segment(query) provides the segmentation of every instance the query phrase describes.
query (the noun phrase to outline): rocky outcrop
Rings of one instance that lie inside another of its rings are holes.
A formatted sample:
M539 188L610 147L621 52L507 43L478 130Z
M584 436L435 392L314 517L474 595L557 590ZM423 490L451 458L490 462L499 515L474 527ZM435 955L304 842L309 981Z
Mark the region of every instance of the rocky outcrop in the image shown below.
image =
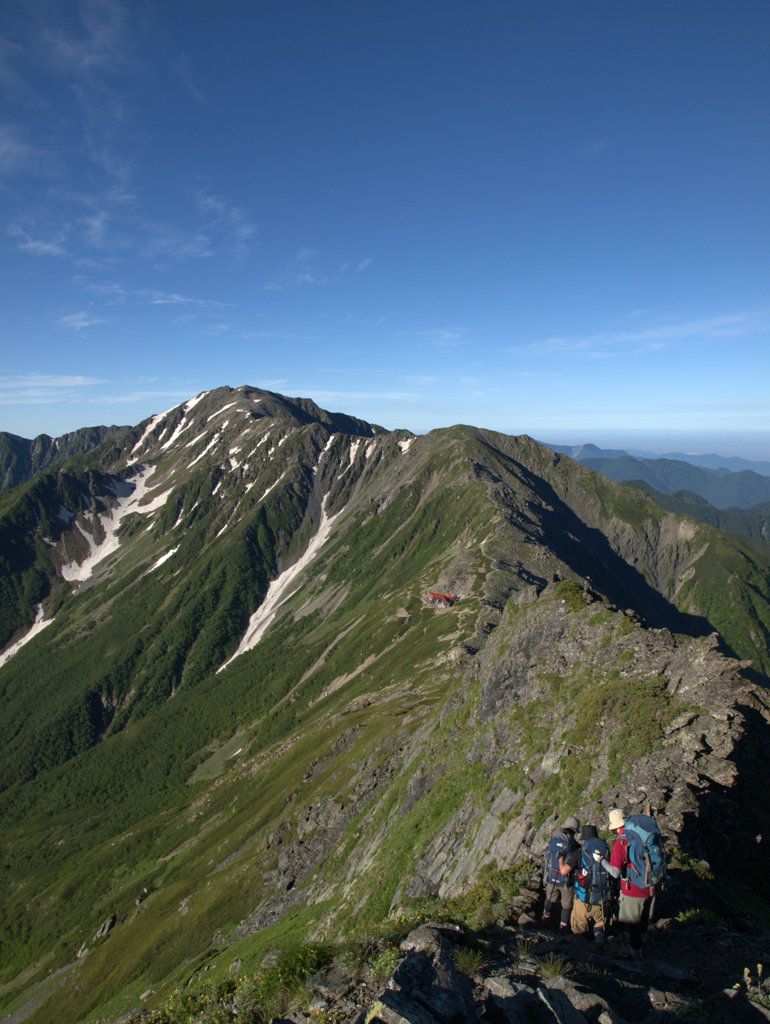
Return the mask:
M675 1024L676 1020L697 1024L763 1024L770 1019L770 992L765 984L741 984L742 964L767 956L770 950L768 935L758 939L720 929L700 927L662 920L648 932L647 951L640 965L633 963L618 939L613 939L608 950L599 950L581 937L569 936L556 939L537 928L498 928L471 937L449 924L425 924L410 933L401 944L402 959L390 977L378 987L355 982L336 967L318 972L308 980L311 1002L279 1020L301 1024L324 1014L338 1024L464 1024L478 1020L495 1024ZM478 955L466 956L470 948Z
M770 705L767 694L743 678L744 664L722 655L717 635L695 640L645 626L586 592L572 590L569 602L554 582L537 595L530 590L508 604L499 625L478 655L465 658L467 680L479 689L468 701L477 738L468 756L469 768L482 768L490 784L486 801L469 785L452 813L427 841L415 865L394 893L389 910L396 913L409 898L429 895L450 898L480 878L485 868L506 867L524 859L537 863L559 817L571 813L604 829L611 806L622 806L629 815L651 806L668 844L734 880L762 851L763 836L770 834L770 813L760 777L770 757ZM402 736L393 735L390 756L377 754L358 766L347 790L298 809L291 825L284 823L268 840L277 852L277 863L262 879L275 893L237 931L238 936L254 933L300 899L319 903L371 868L391 828L430 805L437 781L447 769L447 750L442 744L431 751L432 723L412 724ZM326 878L318 869L338 848L354 818L361 836L341 879ZM383 825L362 827L368 807L373 810L400 779L406 792ZM573 794L570 805L560 806L562 791ZM329 762L320 759L312 770L319 773Z

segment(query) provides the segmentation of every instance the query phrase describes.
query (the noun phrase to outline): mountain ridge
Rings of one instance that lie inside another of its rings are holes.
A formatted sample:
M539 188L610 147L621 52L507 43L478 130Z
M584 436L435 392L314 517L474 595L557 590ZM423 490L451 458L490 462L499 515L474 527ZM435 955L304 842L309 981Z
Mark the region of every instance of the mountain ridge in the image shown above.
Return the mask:
M55 438L43 433L30 440L7 432L0 432L0 491L6 490L25 482L37 473L51 466L60 464L79 452L85 452L116 436L128 428L114 425L106 426L84 427Z
M39 628L0 668L0 699L6 731L0 753L0 809L8 829L2 875L6 1000L27 997L56 968L75 963L64 980L71 1020L130 1011L147 988L166 993L219 948L241 950L250 964L287 938L375 923L431 893L458 893L489 867L532 856L561 813L599 814L612 802L653 800L669 837L694 858L751 857L757 825L769 813L758 773L768 754L766 679L767 563L735 539L671 512L532 441L462 425L423 435L392 432L248 387L202 394L0 497L0 549L16 601L14 622L6 616L6 648ZM31 1020L63 1023L60 994L39 1006ZM450 609L431 606L429 592L461 595ZM622 753L628 747L640 772L631 788ZM89 939L114 912L117 922L107 938ZM592 741L590 725L601 720L605 733Z

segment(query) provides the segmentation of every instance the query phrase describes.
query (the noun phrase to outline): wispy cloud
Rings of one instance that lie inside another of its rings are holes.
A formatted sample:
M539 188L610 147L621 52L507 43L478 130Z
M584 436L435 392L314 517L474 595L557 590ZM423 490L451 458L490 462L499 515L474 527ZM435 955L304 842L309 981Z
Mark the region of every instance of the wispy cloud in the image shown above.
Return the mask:
M428 339L431 344L437 347L458 347L468 343L467 329L463 327L444 326L444 327L427 329L418 332L420 336Z
M184 305L193 306L201 308L223 308L233 305L215 300L195 298L174 293L165 293L155 290L148 291L142 290L137 290L134 294L139 298L148 298L150 303L154 305Z
M735 337L769 329L770 319L766 313L739 313L679 322L670 322L633 330L612 330L584 335L572 335L552 337L517 348L521 350L549 353L572 352L598 356L627 351L630 345L645 351L664 348L670 343L689 338L718 338Z
M32 255L41 256L65 256L69 254L66 248L62 243L64 238L60 236L57 240L46 240L28 237L24 237L22 241L18 242L17 247L19 251ZM9 234L16 234L16 232L9 228Z
M109 321L84 311L74 313L64 316L58 319L56 323L60 326L77 331L108 323Z
M0 390L5 391L9 389L32 387L45 387L53 390L66 388L88 386L105 383L104 379L80 375L65 375L30 373L28 374L0 375Z
M355 262L347 259L339 268L339 274L343 275L347 273L352 269L360 273L364 271L372 264L373 260L371 257L366 257Z
M125 32L126 10L117 0L88 0L78 6L81 23L64 28L59 24L48 23L42 26L40 36L52 63L62 74L83 75L98 69L113 69L125 65L127 58L125 51Z
M4 404L13 405L36 404L70 401L82 395L85 390L108 383L98 378L78 375L63 375L30 373L4 376L0 375L0 399Z
M144 289L128 288L114 281L91 282L79 280L85 291L102 296L116 304L124 304L130 302L160 306L166 305L194 307L200 309L217 309L232 308L232 304L210 299L204 299L188 296L173 292L164 292L158 289Z
M247 254L249 244L256 234L257 229L240 206L230 203L220 196L198 191L196 198L199 210L204 218L204 228L209 231L221 235L222 245L230 250L232 254L241 257Z
M0 375L0 401L7 405L75 404L80 405L125 405L150 402L157 403L159 407L169 401L184 401L199 388L196 382L139 380L119 381L84 375L30 374Z
M189 190L187 209L181 194L172 215L158 214L149 207L150 191L135 184L141 177L146 145L145 127L137 118L150 81L142 36L149 26L124 0L80 0L75 4L44 3L45 17L32 6L17 18L11 38L0 41L0 81L9 87L30 115L27 121L0 120L0 179L24 174L45 178L52 183L45 194L21 189L5 218L22 226L26 234L17 240L21 253L69 257L81 268L134 257L157 266L219 257L245 258L258 231L244 207L208 190ZM172 62L178 81L195 94L184 57Z
M604 152L613 148L614 143L604 138L600 138L587 141L579 148L579 157L584 160L593 158Z
M300 285L325 285L329 283L329 277L324 273L319 271L312 266L318 258L318 251L309 247L304 247L297 251L295 257L295 261L299 268L295 275L295 282Z
M321 390L312 388L292 388L293 392L309 398L326 408L330 408L335 404L345 404L363 401L377 400L412 403L420 400L421 395L415 392L394 390L372 391L345 391Z
M186 55L182 55L177 58L169 62L169 65L178 78L187 94L200 103L205 102L205 97L198 87L192 75L190 58Z
M0 129L0 175L5 176L34 170L39 161L39 150L28 142L21 130L17 126L10 124L1 124Z
M126 389L121 391L115 390L97 395L92 395L84 399L86 404L96 405L104 403L109 404L128 404L152 402L183 401L190 398L196 387L192 385L186 387L172 386L168 388L142 389L126 385ZM111 382L111 388L115 388L117 382Z

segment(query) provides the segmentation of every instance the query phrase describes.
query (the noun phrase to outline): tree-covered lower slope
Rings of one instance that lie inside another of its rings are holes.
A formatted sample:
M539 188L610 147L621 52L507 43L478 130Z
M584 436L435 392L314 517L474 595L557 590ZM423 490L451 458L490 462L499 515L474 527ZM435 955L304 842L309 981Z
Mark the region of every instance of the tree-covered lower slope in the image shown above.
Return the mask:
M766 670L766 583L735 540L680 517L530 441L459 426L418 438L323 412L309 403L244 388L207 393L102 448L94 464L85 456L30 484L0 508L2 537L11 537L40 584L29 596L15 583L29 622L39 604L48 624L0 668L0 707L6 727L0 752L0 806L6 839L2 863L3 1007L41 996L34 1021L88 1019L128 1012L150 988L159 995L211 962L222 947L250 963L288 938L373 922L423 891L458 889L487 863L528 855L555 818L578 805L584 815L631 796L624 763L669 751L646 765L646 794L666 810L669 830L699 856L710 856L711 833L693 827L702 806L723 812L713 792L729 785L737 835L744 836L743 808L759 788L750 766L767 734L763 699L705 637L717 627L733 650ZM755 617L749 625L713 597L724 584ZM448 611L425 603L432 589L461 596ZM45 980L59 969L62 985L46 1002ZM705 639L675 639L664 627ZM115 915L108 937L92 938Z

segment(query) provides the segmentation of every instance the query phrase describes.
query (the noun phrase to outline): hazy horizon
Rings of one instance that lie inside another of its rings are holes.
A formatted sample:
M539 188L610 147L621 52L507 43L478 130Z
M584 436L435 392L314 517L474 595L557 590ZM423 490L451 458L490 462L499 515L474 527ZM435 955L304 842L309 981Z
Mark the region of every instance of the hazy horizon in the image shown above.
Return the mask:
M770 434L765 433L700 431L638 430L598 428L592 431L587 429L505 429L482 421L470 422L464 420L468 425L514 435L525 434L546 445L575 446L590 444L603 449L621 449L630 453L639 452L658 456L677 453L696 455L716 454L724 458L741 458L753 461L770 462ZM43 426L26 433L8 429L0 420L0 430L30 440L43 434L55 438L79 429L102 426L120 426L133 427L149 417L163 413L195 396L190 392L171 406L154 409L135 422L125 422L119 418L104 422L87 420L72 411L69 425L63 429L52 431ZM382 423L368 417L352 405L342 408L317 403L328 412L344 413L382 426L389 430L404 429L420 434L454 424L444 423L433 428L417 429L405 423ZM295 395L286 397L311 398L318 400L310 395ZM41 423L46 416L40 415Z

